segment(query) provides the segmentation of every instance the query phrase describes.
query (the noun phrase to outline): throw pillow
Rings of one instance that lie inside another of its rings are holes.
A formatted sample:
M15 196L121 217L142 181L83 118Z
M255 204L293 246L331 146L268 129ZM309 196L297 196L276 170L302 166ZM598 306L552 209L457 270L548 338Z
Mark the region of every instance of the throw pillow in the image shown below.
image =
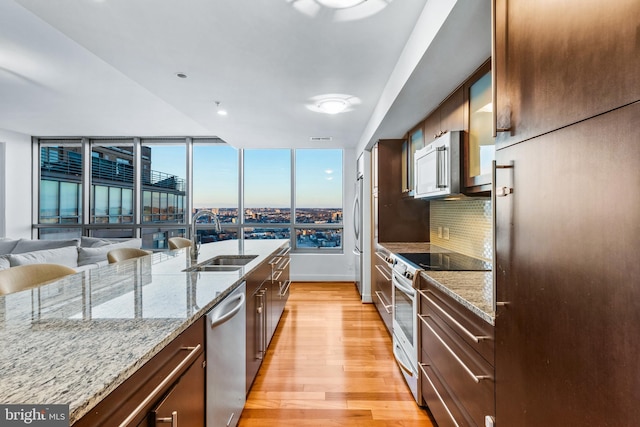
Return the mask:
M89 264L99 263L107 260L107 253L113 249L130 247L135 248L141 248L141 239L132 239L121 242L97 247L78 247L78 266L83 266Z
M60 248L42 250L19 254L8 254L7 257L11 267L21 265L43 263L51 263L60 264L74 268L78 266L77 260L78 256L77 248L74 245Z
M64 240L40 240L20 239L11 253L18 254L49 249L55 249L65 247L78 247L80 242L79 238L74 239Z

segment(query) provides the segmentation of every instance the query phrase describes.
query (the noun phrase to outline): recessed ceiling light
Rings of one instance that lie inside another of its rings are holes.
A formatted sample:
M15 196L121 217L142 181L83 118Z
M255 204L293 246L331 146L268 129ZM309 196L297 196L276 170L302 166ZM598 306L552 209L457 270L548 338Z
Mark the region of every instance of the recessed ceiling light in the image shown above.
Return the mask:
M228 113L227 112L225 109L220 108L220 101L215 101L216 106L217 110L217 114L221 116L227 116Z
M330 114L337 114L344 111L350 105L346 100L334 98L335 99L326 99L318 102L317 107L323 112Z
M178 78L184 79L188 77L187 76L185 73L179 72L175 74Z

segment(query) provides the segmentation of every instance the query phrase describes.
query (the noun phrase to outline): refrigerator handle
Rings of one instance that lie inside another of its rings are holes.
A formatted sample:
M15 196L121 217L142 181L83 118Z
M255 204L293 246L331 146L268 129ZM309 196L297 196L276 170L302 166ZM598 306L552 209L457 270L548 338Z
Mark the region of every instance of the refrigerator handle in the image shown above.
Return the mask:
M353 212L353 217L354 233L356 242L360 241L359 240L360 231L359 204L359 189L357 184L356 189L356 195L354 199Z

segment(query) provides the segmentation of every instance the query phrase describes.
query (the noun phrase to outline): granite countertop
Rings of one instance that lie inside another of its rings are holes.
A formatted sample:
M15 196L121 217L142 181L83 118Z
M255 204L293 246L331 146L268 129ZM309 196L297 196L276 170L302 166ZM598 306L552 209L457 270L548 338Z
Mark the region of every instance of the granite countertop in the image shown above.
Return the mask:
M78 273L37 288L0 297L0 364L2 375L0 387L0 404L70 404L70 424L81 417L182 332L242 283L243 279L275 251L287 244L289 240L271 240L225 241L202 245L198 261L202 262L215 256L254 254L259 256L237 272L182 272L192 264L187 249L155 253L149 256Z
M494 326L495 314L493 303L493 273L489 271L421 271L421 275L428 281L459 302L488 323ZM441 252L449 252L451 251L428 243L419 242L401 243L378 243L382 247L393 253Z

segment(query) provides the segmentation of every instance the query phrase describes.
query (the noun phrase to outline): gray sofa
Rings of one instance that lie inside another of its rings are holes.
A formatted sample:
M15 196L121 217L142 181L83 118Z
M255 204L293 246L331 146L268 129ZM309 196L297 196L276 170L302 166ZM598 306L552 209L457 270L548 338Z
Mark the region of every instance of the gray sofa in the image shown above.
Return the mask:
M0 239L0 270L20 265L40 263L48 263L61 264L73 268L77 271L82 271L107 264L107 253L113 249L125 247L141 248L141 239L136 238L128 239L115 239L83 237L74 239L60 240Z

